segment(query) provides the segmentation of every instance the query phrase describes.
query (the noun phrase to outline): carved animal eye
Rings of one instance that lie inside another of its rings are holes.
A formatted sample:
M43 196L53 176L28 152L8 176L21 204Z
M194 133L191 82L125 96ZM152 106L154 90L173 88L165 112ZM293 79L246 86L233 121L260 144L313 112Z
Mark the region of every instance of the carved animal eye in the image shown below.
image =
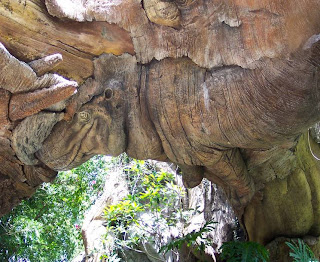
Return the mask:
M104 93L105 99L108 100L112 98L113 94L113 90L111 88L107 88Z
M82 122L86 123L90 121L91 120L91 116L90 112L86 111L81 111L83 112L79 112L78 117L79 115L79 120Z

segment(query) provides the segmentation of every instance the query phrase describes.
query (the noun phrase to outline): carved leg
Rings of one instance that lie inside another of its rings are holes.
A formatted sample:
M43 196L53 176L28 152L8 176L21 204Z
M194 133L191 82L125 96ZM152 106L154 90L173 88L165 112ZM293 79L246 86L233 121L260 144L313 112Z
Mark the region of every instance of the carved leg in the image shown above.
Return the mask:
M255 191L255 188L253 180L248 174L247 169L240 153L239 149L234 149L222 152L221 153L221 157L219 161L214 165L205 167L205 177L209 180L223 187L230 202L239 217L243 214L244 209L248 203L251 199Z

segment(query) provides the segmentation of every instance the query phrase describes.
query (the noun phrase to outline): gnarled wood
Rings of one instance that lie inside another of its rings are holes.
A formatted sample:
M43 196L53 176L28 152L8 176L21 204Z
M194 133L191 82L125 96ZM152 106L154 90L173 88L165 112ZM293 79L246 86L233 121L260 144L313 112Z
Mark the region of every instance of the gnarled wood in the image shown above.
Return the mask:
M51 15L61 18L67 18L78 21L105 21L116 24L129 32L133 42L137 60L142 63L149 63L154 57L158 60L168 57L176 58L181 57L188 57L199 66L207 68L217 67L225 65L236 65L246 68L252 68L257 60L264 58L286 57L303 45L311 35L318 34L320 16L319 12L320 4L317 0L304 1L296 0L285 2L274 0L249 1L245 0L211 0L205 3L201 1L175 1L180 9L180 22L181 28L177 30L173 28L156 24L150 22L139 0L121 0L109 2L92 0L86 1L68 0L62 1L46 0L46 5L55 7L47 9ZM76 4L78 9L67 8Z
M43 182L49 182L56 176L57 172L47 167L34 158L33 154L40 149L44 140L50 133L53 126L64 117L61 111L65 108L68 98L75 93L77 85L75 81L70 81L56 74L47 74L44 70L49 70L56 65L57 58L61 61L61 55L56 55L52 58L46 59L46 57L31 64L41 77L37 77L36 73L25 63L19 61L8 52L2 44L0 44L0 79L1 87L6 89L0 89L0 99L1 103L0 110L0 118L1 122L0 131L0 160L2 164L0 168L0 187L2 190L0 194L0 216L8 212L24 198L29 197L34 193L36 188ZM45 109L53 111L36 114L40 111ZM22 122L16 121L24 118Z
M288 1L264 0L259 1L229 0L194 1L190 0L163 1L139 0L98 1L56 0L4 1L0 1L0 39L14 55L25 62L58 52L65 58L54 70L63 75L83 83L72 98L64 100L75 90L64 85L70 92L53 91L55 74L43 74L48 68L45 61L29 63L31 67L12 56L1 45L0 52L0 88L1 92L0 119L4 123L0 129L2 149L0 155L6 162L5 169L0 170L0 188L14 190L10 199L0 192L0 209L7 211L22 198L31 195L37 184L52 178L51 170L62 170L74 167L98 153L116 155L124 151L136 158L172 161L185 170L184 182L192 187L206 177L224 188L230 201L245 225L249 239L265 243L283 234L290 236L320 235L318 175L320 167L314 160L305 137L300 135L320 119L319 97L320 33L320 2L316 0L305 1L297 0ZM50 125L50 132L45 132L46 127L30 128L25 137L31 138L32 146L18 138L33 119L40 119L50 105L51 114L66 114ZM14 105L19 109L19 117L13 116ZM42 107L45 95L51 95L48 102ZM156 10L165 11L160 19ZM37 164L32 168L26 168L24 164ZM27 117L20 123L20 116Z
M104 22L79 23L75 22L65 22L50 18L48 14L43 1L39 0L30 0L26 1L12 0L14 1L0 0L0 22L1 26L0 33L0 42L6 45L9 51L13 51L14 55L22 60L27 62L47 56L55 53L59 53L64 57L64 61L56 67L56 71L68 77L80 82L91 75L93 69L92 58L105 52L117 55L127 52L133 54L134 52L132 41L128 33L117 26ZM74 10L78 10L79 6L78 4Z

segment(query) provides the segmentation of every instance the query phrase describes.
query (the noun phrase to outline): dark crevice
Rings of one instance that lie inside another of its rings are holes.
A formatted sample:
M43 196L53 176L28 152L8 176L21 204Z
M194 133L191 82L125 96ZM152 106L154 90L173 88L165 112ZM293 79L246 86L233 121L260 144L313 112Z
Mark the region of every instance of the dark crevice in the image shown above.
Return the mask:
M272 12L264 8L260 8L260 9L249 10L249 12L254 14L261 15L265 15L273 17L280 17L280 14Z

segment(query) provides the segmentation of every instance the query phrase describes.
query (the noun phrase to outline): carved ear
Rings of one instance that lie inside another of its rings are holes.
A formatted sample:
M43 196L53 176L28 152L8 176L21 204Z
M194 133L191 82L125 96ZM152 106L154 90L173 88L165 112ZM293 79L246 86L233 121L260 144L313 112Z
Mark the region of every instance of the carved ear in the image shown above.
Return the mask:
M63 118L64 113L46 113L42 112L40 113L29 117L25 119L14 129L13 133L12 142L12 146L16 154L20 161L27 165L33 165L38 164L38 161L33 154L41 148L44 141L49 135L51 131L55 124Z

